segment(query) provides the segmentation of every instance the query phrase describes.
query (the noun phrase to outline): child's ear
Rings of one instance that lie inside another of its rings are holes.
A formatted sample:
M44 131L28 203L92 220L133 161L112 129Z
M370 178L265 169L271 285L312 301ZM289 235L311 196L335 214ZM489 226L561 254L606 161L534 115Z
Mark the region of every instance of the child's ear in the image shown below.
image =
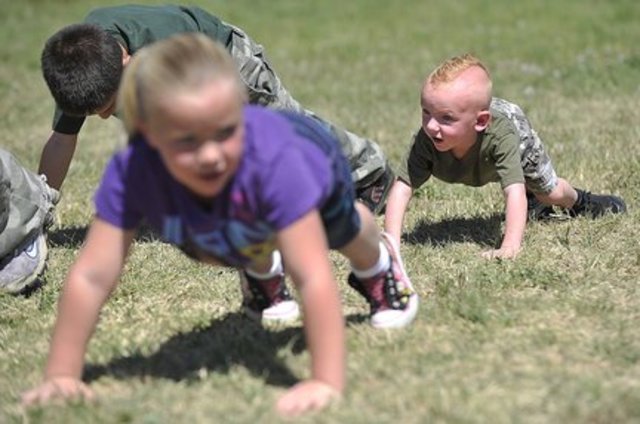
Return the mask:
M126 66L129 62L132 56L123 48L122 49L122 63L123 67L127 67Z
M485 130L489 125L491 120L491 114L489 110L483 110L477 113L476 122L474 127L477 132L481 132Z

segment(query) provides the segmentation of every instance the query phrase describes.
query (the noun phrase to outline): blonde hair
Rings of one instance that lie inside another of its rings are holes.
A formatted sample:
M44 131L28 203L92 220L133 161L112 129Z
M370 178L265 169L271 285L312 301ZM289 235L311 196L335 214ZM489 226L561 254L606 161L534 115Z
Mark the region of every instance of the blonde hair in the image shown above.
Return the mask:
M483 64L481 60L469 53L466 53L461 55L455 56L448 59L443 62L434 70L428 76L425 83L435 87L442 84L450 83L467 70L475 68L480 70L487 79L482 82L483 86L479 87L477 93L483 99L478 99L484 107L488 108L491 100L492 84L490 73L487 67Z
M118 93L117 108L126 130L130 136L136 133L140 123L147 122L161 102L166 100L169 95L178 92L197 90L204 84L220 78L232 78L236 80L240 97L245 98L244 86L240 84L237 68L232 58L222 45L201 34L193 33L184 33L162 40L145 47L137 52L125 68Z

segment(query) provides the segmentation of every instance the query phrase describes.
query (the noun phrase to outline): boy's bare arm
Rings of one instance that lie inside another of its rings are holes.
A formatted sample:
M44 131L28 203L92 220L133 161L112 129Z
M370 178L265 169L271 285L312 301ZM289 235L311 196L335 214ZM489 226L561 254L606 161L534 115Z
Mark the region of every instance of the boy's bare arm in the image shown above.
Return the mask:
M81 381L86 346L95 328L101 308L111 292L116 285L130 244L133 238L133 231L125 231L118 229L103 221L97 220L91 225L85 244L70 271L58 304L58 314L52 338L44 381L39 386L24 394L22 400L25 405L46 403L56 398L92 397L91 391Z
M526 190L524 184L518 183L509 185L504 189L505 203L505 232L502 243L499 249L485 252L482 255L488 258L513 258L517 256L520 251L526 225L527 217L527 209Z
M78 134L73 135L60 133L53 131L46 143L44 147L41 155L38 173L46 176L49 186L59 190L66 176L75 151Z
M345 346L344 323L337 284L332 272L326 238L318 211L312 211L282 231L278 235L278 245L289 272L300 294L304 315L304 324L307 344L311 355L312 365L312 379L299 383L287 391L278 401L277 408L282 415L291 416L323 408L343 391L345 383L345 365L346 359Z
M412 197L413 191L412 187L400 179L396 179L390 191L387 202L385 216L385 230L396 242L399 247L400 244L404 216L409 203Z

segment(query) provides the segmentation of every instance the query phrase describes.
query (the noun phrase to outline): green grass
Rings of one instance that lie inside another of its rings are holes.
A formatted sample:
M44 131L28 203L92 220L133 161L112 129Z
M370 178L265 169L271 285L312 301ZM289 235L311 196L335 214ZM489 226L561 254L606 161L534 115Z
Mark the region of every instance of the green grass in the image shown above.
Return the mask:
M622 195L630 206L627 216L528 225L524 251L516 261L484 261L478 253L500 240L503 202L497 186L475 189L430 182L415 196L406 220L403 256L422 301L418 319L408 330L390 333L375 331L366 324L367 307L355 293L342 283L343 307L348 318L348 389L343 403L301 422L527 422L619 423L640 421L640 248L639 190L640 184L640 54L638 49L640 8L635 0L599 1L451 1L447 2L366 0L307 2L292 0L197 1L261 41L288 89L306 106L348 128L376 139L396 163L419 123L418 94L422 79L442 59L469 50L480 56L491 69L496 94L521 105L544 140L559 174L580 187ZM119 288L106 306L87 356L87 376L100 398L99 404L21 411L16 398L41 378L60 287L80 245L92 212L90 199L106 160L121 142L118 121L103 122L93 117L83 131L58 212L59 223L52 231L47 285L28 298L0 295L0 422L68 423L271 422L273 401L292 382L308 375L308 357L299 325L264 332L242 316L235 274L228 270L197 265L166 245L143 240L136 243ZM50 127L52 103L38 69L42 42L59 27L80 20L97 1L0 0L0 64L0 144L15 153L24 165L34 170ZM332 254L339 279L344 282L348 270L343 258Z

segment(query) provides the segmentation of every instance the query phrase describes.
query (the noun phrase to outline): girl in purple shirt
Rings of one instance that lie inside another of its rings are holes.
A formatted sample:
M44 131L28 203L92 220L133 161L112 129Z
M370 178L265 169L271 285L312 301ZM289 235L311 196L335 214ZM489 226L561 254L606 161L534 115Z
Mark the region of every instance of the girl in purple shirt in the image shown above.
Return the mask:
M348 258L353 269L348 281L370 304L372 326L383 328L408 326L417 313L418 299L404 270L396 245L385 235L381 234L368 208L355 202L349 167L331 133L311 118L244 105L245 97L233 62L224 49L203 35L179 35L144 48L133 59L125 71L118 100L123 121L131 137L130 145L111 159L95 198L96 214L83 247L65 282L43 383L22 397L25 404L45 402L54 397L92 396L91 390L80 381L86 345L95 327L100 309L116 284L137 226L143 219L160 232L163 238L197 260L239 268L248 314L264 320L290 319L298 317L298 305L285 288L283 262L299 293L304 315L305 334L311 357L311 378L295 385L278 400L277 408L283 415L295 415L324 407L343 392L345 381L344 325L337 285L331 271L328 249L337 249Z

